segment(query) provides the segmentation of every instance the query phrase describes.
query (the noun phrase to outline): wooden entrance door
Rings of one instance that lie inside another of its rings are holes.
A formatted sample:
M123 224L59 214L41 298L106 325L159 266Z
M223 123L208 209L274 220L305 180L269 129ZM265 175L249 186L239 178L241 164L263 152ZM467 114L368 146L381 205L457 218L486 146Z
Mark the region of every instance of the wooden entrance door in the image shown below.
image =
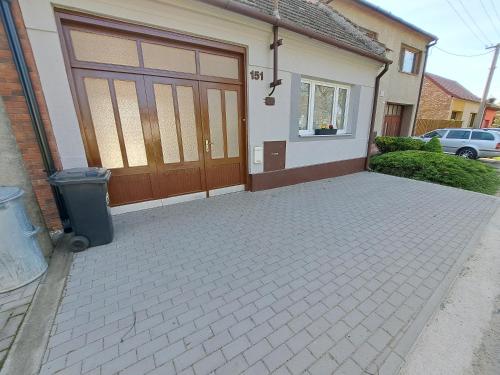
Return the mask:
M245 152L243 138L241 92L241 86L228 84L205 82L200 82L200 91L202 114L204 150L205 156L205 170L207 189L216 189L245 183Z
M86 142L88 166L104 167L112 170L112 177L109 184L110 204L115 205L138 202L154 199L158 196L158 191L156 177L156 157L153 143L152 131L149 119L143 76L139 75L88 70L74 69L76 91L78 98L81 117L83 138Z
M404 107L401 105L387 103L385 108L384 127L384 136L400 136L401 132L401 128L402 118Z
M198 86L198 81L173 79L161 77L145 76L147 98L152 129L152 147L155 151L157 171L158 197L163 198L183 194L198 192L206 190L204 156Z

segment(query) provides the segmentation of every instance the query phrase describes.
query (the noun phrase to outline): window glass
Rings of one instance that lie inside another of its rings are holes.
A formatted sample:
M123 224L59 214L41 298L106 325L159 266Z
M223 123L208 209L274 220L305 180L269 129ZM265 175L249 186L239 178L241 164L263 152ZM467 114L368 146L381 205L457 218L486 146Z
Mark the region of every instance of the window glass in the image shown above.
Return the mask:
M424 134L423 138L435 138L433 137L441 138L443 134L437 131L431 131L431 132Z
M337 105L336 110L336 125L338 129L344 129L345 115L346 108L347 94L347 89L341 88L339 88L338 93Z
M350 88L345 86L341 86L328 82L322 82L305 79L301 81L299 96L299 113L298 115L299 135L315 135L317 129L332 129L324 135L344 134L349 132L347 119L349 111L349 96Z
M315 85L314 102L313 129L316 129L323 125L328 125L332 124L332 115L334 95L334 88L329 86Z
M470 133L470 131L464 130L450 130L446 138L449 139L469 139Z
M299 104L300 108L299 126L299 130L306 130L308 125L309 105L310 84L305 82L301 82L300 91L300 100Z
M470 114L469 127L473 127L476 115L476 113L472 113Z
M405 72L406 73L414 73L415 65L415 61L417 57L417 55L415 52L405 49L403 53L403 62L401 65L401 71Z
M485 132L475 131L473 133L472 131L471 139L476 140L489 140L487 141L493 140L495 139L493 135L493 134Z

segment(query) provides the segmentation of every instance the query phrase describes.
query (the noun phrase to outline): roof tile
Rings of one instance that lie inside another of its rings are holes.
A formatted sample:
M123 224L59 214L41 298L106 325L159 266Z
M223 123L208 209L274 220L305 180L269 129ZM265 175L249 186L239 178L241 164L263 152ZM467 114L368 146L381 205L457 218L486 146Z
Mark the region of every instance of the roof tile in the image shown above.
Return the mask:
M425 75L439 86L451 96L466 100L477 102L481 102L481 99L468 90L458 82L435 74L429 73L425 73Z
M279 0L279 15L281 19L294 23L298 26L309 29L315 32L334 39L351 46L381 57L385 57L385 49L384 45L370 38L353 23L333 9L317 0ZM273 15L274 5L274 0L231 0L253 8L258 11L268 15Z

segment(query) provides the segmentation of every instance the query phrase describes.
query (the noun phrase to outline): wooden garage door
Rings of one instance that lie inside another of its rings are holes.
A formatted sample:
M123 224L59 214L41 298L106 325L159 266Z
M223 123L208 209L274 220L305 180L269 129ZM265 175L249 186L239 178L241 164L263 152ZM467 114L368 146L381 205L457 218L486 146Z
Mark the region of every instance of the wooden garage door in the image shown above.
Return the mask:
M79 109L81 127L89 165L106 167L113 171L109 186L111 205L120 205L244 184L246 179L244 114L243 105L243 54L191 43L185 45L178 40L173 43L157 36L150 38L143 33L149 29L141 28L141 35L102 26L116 27L113 21L95 20L60 14L66 56L74 81L74 90ZM86 23L98 22L97 28ZM187 37L174 37L184 41ZM66 18L72 21L65 25Z

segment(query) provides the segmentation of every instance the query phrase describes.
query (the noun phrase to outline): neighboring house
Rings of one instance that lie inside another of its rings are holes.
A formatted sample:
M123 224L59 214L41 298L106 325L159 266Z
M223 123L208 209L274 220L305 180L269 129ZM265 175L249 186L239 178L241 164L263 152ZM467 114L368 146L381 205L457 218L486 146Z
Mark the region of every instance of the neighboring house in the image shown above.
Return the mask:
M411 24L381 8L363 0L323 0L330 6L360 26L366 34L384 44L387 49L387 55L393 62L388 71L381 80L375 127L378 134L404 136L411 135L415 118L425 59L428 44L433 44L437 40L435 36Z
M456 81L426 72L422 90L418 116L418 119L431 120L448 120L459 121L461 127L472 127L479 108L481 99L472 93Z
M481 128L486 128L490 127L494 124L497 114L500 110L500 106L495 104L495 103L490 102L486 104L483 121Z
M44 122L54 155L62 168L102 166L112 170L108 196L115 213L157 206L245 189L254 191L364 170L366 160L376 77L390 61L385 55L385 47L367 36L337 12L323 4L304 0L280 0L279 23L273 10L273 2L268 0L196 1L186 0L124 1L20 0L11 2L19 34L27 35L22 46L34 80L40 83L37 103L47 115ZM270 46L276 36L283 39L275 61ZM337 129L335 135L315 135L318 129L330 126ZM38 170L37 186L46 188L46 176ZM54 204L44 196L39 201L41 207ZM418 74L409 73L409 80L418 82ZM30 148L38 146L31 138L27 144ZM13 107L6 114L16 117ZM18 77L11 67L7 74ZM271 89L271 82L282 83ZM0 69L7 59L0 60Z

